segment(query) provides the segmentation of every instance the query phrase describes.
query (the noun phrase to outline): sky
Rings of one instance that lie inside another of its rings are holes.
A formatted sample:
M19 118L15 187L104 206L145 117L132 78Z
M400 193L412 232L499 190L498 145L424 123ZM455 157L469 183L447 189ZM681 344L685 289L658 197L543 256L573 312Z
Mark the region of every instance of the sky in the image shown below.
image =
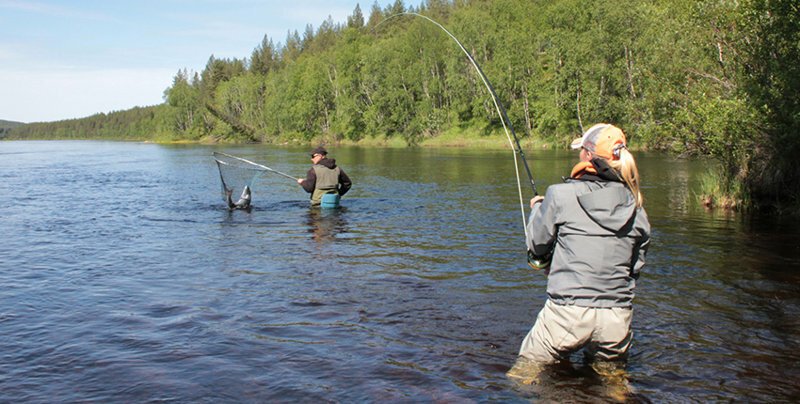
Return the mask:
M394 0L125 0L0 0L0 119L24 122L43 122L76 118L162 103L164 90L169 87L178 69L201 72L211 55L220 58L248 58L266 34L275 44L284 43L289 31L297 30L301 36L309 23L316 29L330 16L335 23L344 23L358 3L366 19L375 2L384 8Z

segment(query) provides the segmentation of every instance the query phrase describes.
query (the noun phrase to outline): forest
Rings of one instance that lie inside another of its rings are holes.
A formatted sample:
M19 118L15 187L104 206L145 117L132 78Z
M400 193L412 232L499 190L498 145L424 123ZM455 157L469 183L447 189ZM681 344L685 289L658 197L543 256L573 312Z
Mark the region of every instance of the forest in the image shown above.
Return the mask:
M18 127L24 124L25 123L19 122L3 120L0 120L0 139L1 139L5 137L10 133L13 128Z
M501 121L482 82L460 49L443 31L425 19L402 13L419 13L440 22L466 46L493 85L518 135L529 142L564 147L581 131L596 122L611 122L625 130L633 149L663 151L690 157L712 157L718 164L705 182L708 203L741 208L772 208L797 212L800 205L800 174L791 159L800 148L800 96L800 5L794 0L467 0L428 0L415 7L398 0L383 9L376 2L367 13L358 5L344 22L324 21L316 28L309 23L303 32L291 31L281 43L266 36L242 59L222 59L211 56L202 72L179 69L164 94L164 104L63 121L27 124L10 130L9 139L74 138L209 142L360 142L370 139L399 139L412 146L446 134L459 133L486 136L502 132Z

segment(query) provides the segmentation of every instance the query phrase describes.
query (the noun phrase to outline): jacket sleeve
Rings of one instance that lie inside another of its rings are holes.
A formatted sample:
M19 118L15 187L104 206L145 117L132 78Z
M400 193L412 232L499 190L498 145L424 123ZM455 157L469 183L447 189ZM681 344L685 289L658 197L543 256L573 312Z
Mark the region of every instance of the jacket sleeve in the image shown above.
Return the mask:
M339 179L338 177L339 185L339 195L343 196L344 194L348 192L352 185L352 183L350 179L342 169L340 167Z
M316 185L316 174L313 168L311 168L307 173L307 175L305 180L302 184L303 189L308 193L313 193L314 190Z
M631 269L631 277L638 279L640 275L641 271L645 264L646 258L646 253L649 247L650 241L650 226L648 218L643 208L639 208L636 219L636 226L641 234L641 238L634 248Z
M529 239L527 241L528 249L534 253L534 255L541 257L546 255L552 248L556 240L558 229L558 213L559 209L554 190L554 187L550 187L547 192L543 201L535 205L531 213L527 226Z

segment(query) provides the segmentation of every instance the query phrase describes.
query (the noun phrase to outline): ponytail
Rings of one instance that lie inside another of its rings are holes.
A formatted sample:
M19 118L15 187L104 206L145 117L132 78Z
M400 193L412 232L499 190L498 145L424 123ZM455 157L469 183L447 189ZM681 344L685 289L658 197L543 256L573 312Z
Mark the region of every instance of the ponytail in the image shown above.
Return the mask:
M625 146L616 151L620 157L618 158L608 160L610 166L618 172L632 193L636 202L637 207L641 207L643 204L643 197L640 190L640 179L636 163L633 156Z

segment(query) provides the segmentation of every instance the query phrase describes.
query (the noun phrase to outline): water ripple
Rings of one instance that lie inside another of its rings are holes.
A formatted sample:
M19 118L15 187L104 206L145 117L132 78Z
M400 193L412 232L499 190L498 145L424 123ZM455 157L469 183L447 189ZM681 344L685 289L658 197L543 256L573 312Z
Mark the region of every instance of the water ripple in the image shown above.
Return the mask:
M0 231L7 235L0 247L0 326L0 402L286 402L436 401L451 402L593 402L607 397L606 383L577 355L572 363L547 369L540 385L519 386L504 377L546 297L546 276L527 269L513 171L506 153L450 150L340 148L336 154L356 184L339 211L309 210L305 192L275 175L257 179L253 210L228 212L222 203L210 147L101 142L4 142L0 170L7 193L0 193ZM641 159L654 240L637 292L634 321L635 339L626 373L636 391L627 398L633 402L739 401L789 401L800 392L800 286L799 226L789 220L720 215L693 208L684 192L704 165L647 154ZM304 150L250 146L235 149L237 153L300 175L308 169ZM533 152L531 161L543 184L557 183L575 156Z

